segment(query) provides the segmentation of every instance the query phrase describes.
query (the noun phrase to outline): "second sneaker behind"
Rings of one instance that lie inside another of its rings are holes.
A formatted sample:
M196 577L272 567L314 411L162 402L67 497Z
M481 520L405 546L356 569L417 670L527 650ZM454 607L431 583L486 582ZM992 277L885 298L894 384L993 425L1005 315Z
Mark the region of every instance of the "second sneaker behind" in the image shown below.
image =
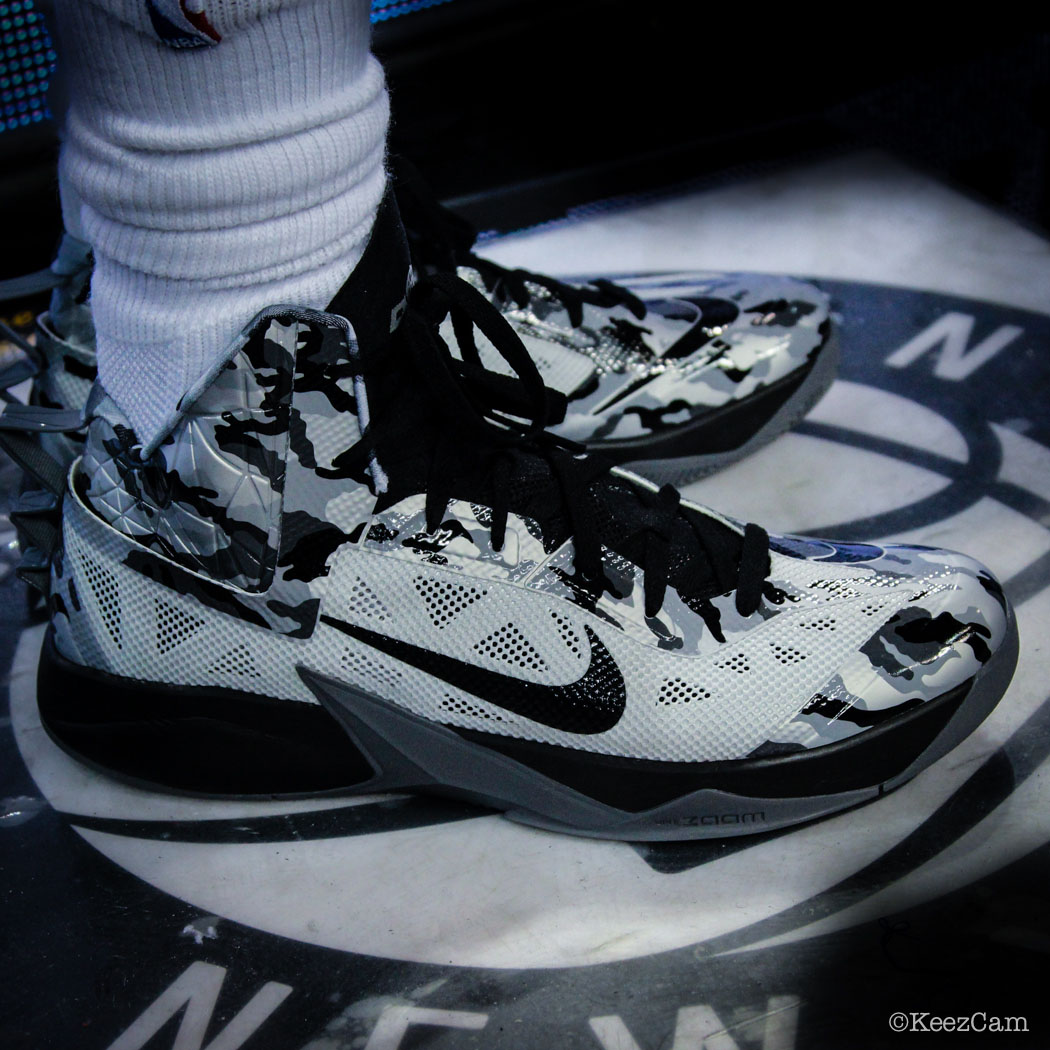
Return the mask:
M692 272L561 278L498 264L474 251L474 230L459 216L439 204L410 165L397 163L399 195L408 210L410 239L420 268L454 273L481 291L509 322L529 351L546 383L567 395L567 414L554 431L657 481L686 482L722 468L762 447L801 419L832 384L838 364L838 346L826 294L811 283L769 274ZM478 341L479 363L498 372L508 368L484 337ZM455 346L449 322L443 332Z

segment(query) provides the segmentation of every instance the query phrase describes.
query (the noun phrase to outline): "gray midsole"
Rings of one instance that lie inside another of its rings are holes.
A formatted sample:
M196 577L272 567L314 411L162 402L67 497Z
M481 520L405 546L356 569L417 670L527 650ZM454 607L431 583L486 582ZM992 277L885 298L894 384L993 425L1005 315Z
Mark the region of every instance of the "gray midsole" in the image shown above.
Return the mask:
M810 797L759 799L706 788L639 813L627 812L589 798L504 755L467 740L449 728L424 719L343 682L300 668L300 676L327 710L335 717L377 770L375 778L360 787L370 793L434 788L504 812L511 819L538 827L592 837L655 841L751 834L809 820L864 802L913 777L964 739L986 717L1008 686L1017 659L1017 625L1011 614L1007 638L977 675L965 700L939 737L899 775L884 783L860 789Z

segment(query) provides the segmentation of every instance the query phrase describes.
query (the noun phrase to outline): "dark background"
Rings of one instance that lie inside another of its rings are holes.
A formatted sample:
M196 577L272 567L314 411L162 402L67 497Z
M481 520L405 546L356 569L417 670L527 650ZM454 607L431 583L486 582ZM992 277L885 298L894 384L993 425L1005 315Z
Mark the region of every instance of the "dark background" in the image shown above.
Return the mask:
M722 183L782 165L865 147L881 147L1044 231L1050 228L1050 34L991 27L987 18L967 20L968 28L917 28L888 16L831 20L793 6L772 15L739 8L735 20L703 3L628 0L455 0L376 24L375 47L387 69L393 104L392 148L412 158L442 198L452 200L482 229L510 230L555 217L574 206L603 198ZM59 232L52 121L0 134L1 277L47 266Z

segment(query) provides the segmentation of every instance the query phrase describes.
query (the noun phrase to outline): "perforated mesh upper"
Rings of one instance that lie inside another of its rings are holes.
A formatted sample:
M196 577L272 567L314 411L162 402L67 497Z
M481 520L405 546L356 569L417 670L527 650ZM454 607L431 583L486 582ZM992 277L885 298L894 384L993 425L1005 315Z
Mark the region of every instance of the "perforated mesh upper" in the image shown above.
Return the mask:
M156 598L155 602L156 624L156 644L158 652L166 653L195 635L205 626L205 621L186 612L169 602Z
M356 576L350 590L350 600L354 609L367 618L381 622L385 621L390 617L390 613L386 606L365 581Z
M112 572L102 567L95 558L84 557L83 564L87 580L98 605L102 620L111 638L118 648L122 648L122 627L119 588Z
M680 678L664 680L657 698L658 703L669 704L688 703L695 700L707 700L711 698L711 693L698 684L686 681Z
M547 664L516 626L512 623L508 623L475 644L474 650L486 656L512 664L527 667L534 670L546 670Z
M748 674L751 670L748 655L744 652L735 652L723 659L716 661L715 666L721 668L740 674Z
M580 637L573 629L569 620L561 616L558 612L551 610L551 615L557 627L560 636L573 654L579 653L582 643Z
M449 714L461 718L475 719L487 721L503 722L507 720L500 714L487 710L483 707L466 699L446 694L442 697L441 704L442 708Z
M366 679L372 688L378 687L383 690L396 690L403 684L403 675L390 661L378 655L359 650L348 649L342 655L341 660L342 668L355 677Z
M851 585L848 580L838 579L823 579L819 578L813 580L809 585L815 599L829 601L852 599L864 593Z
M784 645L777 643L770 643L775 657L782 664L787 665L803 661L807 658L806 654L799 649L791 645Z
M811 631L828 632L836 630L836 619L829 615L820 615L822 616L808 617L800 622L799 626L804 630Z
M416 589L424 601L431 619L436 627L443 628L461 612L476 601L485 596L487 592L483 588L430 576L417 575L413 581Z
M509 679L567 688L588 673L600 641L607 681L624 680L627 706L611 730L589 736L545 725L501 707L498 688L477 697L424 672L321 624L309 638L287 638L129 569L126 556L136 545L85 512L71 493L65 517L65 571L77 584L81 608L55 620L63 651L121 675L188 685L209 685L248 689L269 697L314 700L295 670L300 665L356 686L428 719L607 754L677 761L717 760L748 755L800 712L815 691L832 678L912 594L945 588L946 569L902 581L895 589L851 567L782 560L774 567L789 596L770 618L744 629L711 652L683 656L621 629L563 597L499 579L474 580L457 571L346 546L332 568L323 606L331 615ZM813 580L844 581L844 586L807 588ZM266 595L258 595L250 609L265 609Z
M242 643L235 646L221 656L215 663L212 668L217 674L246 678L261 678L261 673L257 666L253 652L248 645Z

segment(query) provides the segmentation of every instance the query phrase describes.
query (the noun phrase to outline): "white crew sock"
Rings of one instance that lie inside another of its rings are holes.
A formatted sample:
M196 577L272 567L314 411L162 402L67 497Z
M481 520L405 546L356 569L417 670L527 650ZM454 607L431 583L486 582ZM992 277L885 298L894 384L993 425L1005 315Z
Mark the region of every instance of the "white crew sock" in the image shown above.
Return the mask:
M100 378L146 444L168 427L179 400L261 308L281 302L323 309L359 260L385 186L383 158L389 105L381 68L370 52L369 0L59 0L58 21L70 96L60 167L67 224L93 246L96 264L92 293Z

